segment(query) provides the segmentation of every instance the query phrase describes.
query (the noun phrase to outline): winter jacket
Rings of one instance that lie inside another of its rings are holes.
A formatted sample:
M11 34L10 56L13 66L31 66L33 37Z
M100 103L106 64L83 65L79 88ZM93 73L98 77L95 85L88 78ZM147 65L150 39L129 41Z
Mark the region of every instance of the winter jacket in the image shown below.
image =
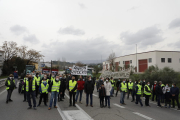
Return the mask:
M117 89L118 88L121 82L122 81L117 81L116 84Z
M163 88L159 85L157 85L155 89L156 95L162 95L163 94L162 89Z
M93 81L86 81L84 87L85 93L90 94L92 94L94 90L94 85Z
M66 83L67 85L66 80L66 78L62 78L61 80L61 84L62 90L65 90L66 88Z
M168 102L172 101L170 100L172 97L172 96L170 92L166 92L165 95L165 100Z
M105 87L101 87L101 89L99 91L99 97L105 97L106 95L106 91Z
M98 88L102 86L101 85L105 82L103 80L99 80L98 84Z
M110 82L104 82L104 86L106 90L106 96L110 96L110 92L112 88L112 86Z
M9 87L10 90L12 90L16 87L14 81L13 83L13 79L11 80L10 80L9 76L8 78L5 82L5 86ZM8 81L10 81L10 85L8 85Z
M176 95L174 96L178 96L179 94L179 88L177 87L171 87L170 91L171 95L174 94Z
M14 72L14 78L17 79L18 79L18 73L16 72Z
M85 83L82 79L78 81L77 82L77 90L83 90L84 89L84 85Z

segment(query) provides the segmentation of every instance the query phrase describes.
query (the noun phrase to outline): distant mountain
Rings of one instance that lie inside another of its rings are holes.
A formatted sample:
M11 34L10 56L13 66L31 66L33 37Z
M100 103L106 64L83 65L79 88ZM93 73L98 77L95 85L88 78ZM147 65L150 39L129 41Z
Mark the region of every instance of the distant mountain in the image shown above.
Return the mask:
M85 64L96 64L101 63L101 60L78 60ZM75 63L79 61L77 61L72 62ZM102 62L104 61L106 60L102 60Z

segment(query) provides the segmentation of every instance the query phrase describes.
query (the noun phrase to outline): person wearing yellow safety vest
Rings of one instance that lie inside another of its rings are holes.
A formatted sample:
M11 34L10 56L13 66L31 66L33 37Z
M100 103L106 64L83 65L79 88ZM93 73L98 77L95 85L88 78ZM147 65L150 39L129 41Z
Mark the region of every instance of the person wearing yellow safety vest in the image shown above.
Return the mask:
M129 94L131 93L132 96L133 92L132 94L133 87L133 83L131 79L130 78L128 84L127 82L128 87L127 85L128 90L128 94L127 99L129 99Z
M51 93L50 102L48 110L50 110L52 106L54 100L54 108L57 108L56 104L58 95L59 93L59 89L61 82L60 84L59 76L56 76L56 79L52 81L49 87L49 92Z
M70 99L69 100L69 106L72 106L72 96L73 98L73 106L76 107L75 104L75 97L77 89L77 81L75 80L75 76L72 76L72 80L69 80L69 83L67 84L67 88L69 92Z
M37 107L39 107L41 105L42 97L44 100L44 105L47 106L46 101L47 95L49 90L47 89L49 89L49 85L45 79L43 81L39 86L40 98L39 103Z
M35 80L37 84L36 89L36 99L38 96L39 90L40 80L41 80L39 76L39 73L36 73L36 77L35 75L34 80Z
M112 86L112 88L110 94L111 97L115 97L113 96L114 92L115 80L114 80L112 76L110 81Z
M27 74L23 81L23 85L22 88L24 96L24 98L23 102L26 102L26 97L27 95L26 94L25 81L28 80L28 76Z
M147 82L147 83L144 87L145 101L145 105L150 107L149 103L149 99L151 95L151 90L149 86L150 86L150 82Z
M36 87L37 85L36 80L33 79L31 74L30 76L29 74L28 79L29 80L26 80L24 85L25 85L27 97L29 107L27 108L30 109L32 108L31 99L30 95L31 97L32 95L33 103L33 107L35 111L36 109L36 98L35 100L36 92Z
M46 73L45 75L44 73L44 76L41 81L40 84L44 81L42 80L46 80L47 84L49 84L50 86L51 82L48 78ZM47 93L46 100L48 103L48 95Z
M140 81L141 81L140 79L136 87L136 103L137 105L139 101L141 105L141 108L143 106L140 96L141 98L142 90L142 86Z
M14 100L11 100L11 97L12 93L16 86L15 87L15 82L13 74L10 74L6 81L5 80L5 84L7 92L7 97L6 102L8 105L8 102L12 102Z
M53 73L51 77L50 76L51 81L54 81L55 79L55 75Z
M127 83L124 82L126 82L124 78L123 80L119 86L121 92L120 101L121 106L122 105L126 105L124 102L125 95L127 91Z
M161 97L161 103L164 103L165 99L165 94L163 93ZM163 91L165 87L165 86L162 82L161 87Z

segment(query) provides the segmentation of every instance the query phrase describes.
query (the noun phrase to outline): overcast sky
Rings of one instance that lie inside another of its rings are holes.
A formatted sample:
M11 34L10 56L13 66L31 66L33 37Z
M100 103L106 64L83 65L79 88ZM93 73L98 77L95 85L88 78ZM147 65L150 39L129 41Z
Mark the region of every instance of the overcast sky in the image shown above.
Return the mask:
M115 52L116 56L120 56L135 53L135 47L138 43L138 52L142 52L154 50L169 50L173 51L176 50L180 51L180 0L0 0L0 46L2 46L3 41L16 41L20 47L20 45L27 45L29 49L35 49L40 51L45 56L44 60L47 61L61 59L65 57L67 61L90 60L97 60L106 59L110 53Z

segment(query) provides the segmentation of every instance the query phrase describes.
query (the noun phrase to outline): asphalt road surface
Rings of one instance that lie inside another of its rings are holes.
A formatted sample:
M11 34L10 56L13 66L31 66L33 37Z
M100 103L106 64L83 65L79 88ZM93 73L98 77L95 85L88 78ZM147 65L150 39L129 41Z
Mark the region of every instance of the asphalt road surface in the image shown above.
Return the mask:
M161 108L157 107L155 102L150 102L151 107L149 107L137 105L133 102L131 102L131 97L129 100L125 99L125 103L128 104L122 106L118 103L120 103L120 92L117 97L112 97L110 101L111 107L110 109L106 107L107 108L100 108L98 94L98 92L94 91L93 98L93 106L95 107L86 107L85 100L85 93L83 93L82 100L83 105L78 102L77 101L76 107L69 107L69 97L68 92L66 92L66 96L63 102L58 102L57 106L59 107L57 108L53 108L50 110L48 110L48 107L44 106L43 102L42 102L40 107L37 107L37 110L32 110L34 109L27 110L28 106L28 102L23 102L23 94L19 94L17 89L14 90L11 99L14 101L7 104L5 103L6 99L7 92L4 87L0 87L0 120L94 120L147 120L180 120L180 111L176 110L177 109ZM39 99L37 97L36 102L38 103ZM144 105L144 100L143 103Z

